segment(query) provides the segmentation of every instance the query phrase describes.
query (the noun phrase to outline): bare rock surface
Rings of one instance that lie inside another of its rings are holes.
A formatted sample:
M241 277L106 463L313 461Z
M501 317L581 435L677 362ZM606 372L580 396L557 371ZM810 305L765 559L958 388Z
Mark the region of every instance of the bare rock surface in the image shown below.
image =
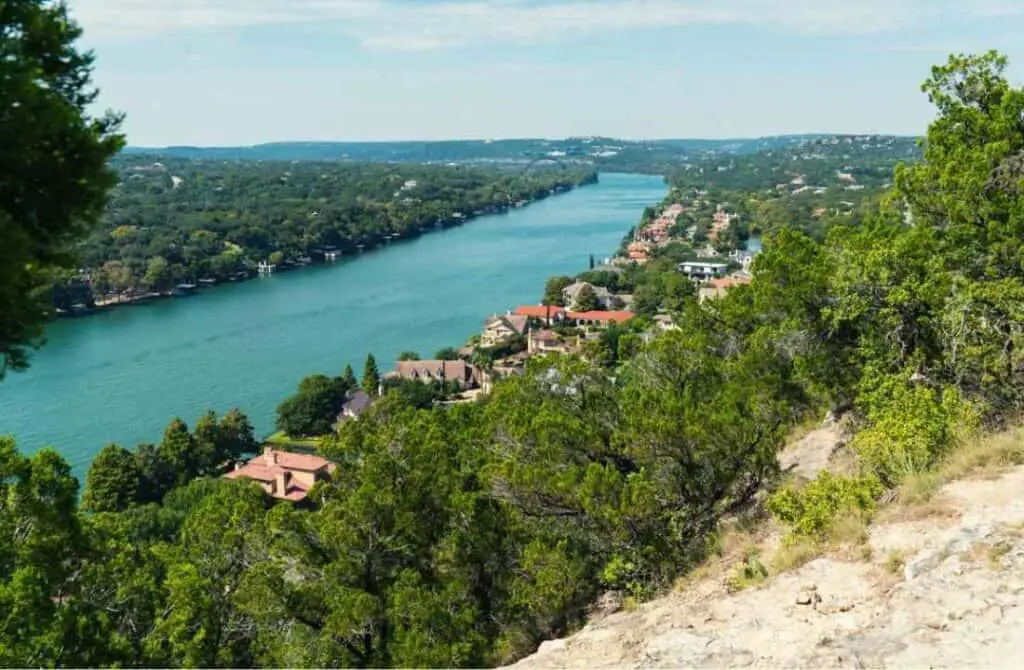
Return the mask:
M940 491L939 500L957 514L877 525L870 532L871 560L859 561L819 558L794 571L774 576L760 586L731 594L712 578L631 611L613 613L565 640L550 641L514 668L740 668L1024 668L1024 469L1016 469L995 480L954 482Z

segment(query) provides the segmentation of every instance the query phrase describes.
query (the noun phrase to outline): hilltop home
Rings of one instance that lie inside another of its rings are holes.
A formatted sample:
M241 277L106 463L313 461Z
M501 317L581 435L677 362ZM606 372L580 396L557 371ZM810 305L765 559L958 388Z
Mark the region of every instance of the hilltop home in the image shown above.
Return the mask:
M424 360L426 361L401 361L397 363L394 370L385 375L385 379L397 379L416 380L425 383L439 382L444 383L454 383L459 389L464 390L476 388L480 386L482 379L482 373L480 369L463 361Z
M690 279L696 281L706 281L714 278L723 276L729 267L726 263L693 261L695 262L684 262L679 264L678 269Z
M276 499L302 503L306 498L308 491L315 483L329 478L336 466L325 459L315 456L275 450L267 445L262 453L243 464L236 464L235 469L223 476L228 479L250 479L258 483L268 495Z
M481 346L488 348L494 348L506 344L516 336L525 334L528 328L528 316L517 314L509 314L504 316L494 316L487 320L480 341Z
M587 282L578 281L565 288L562 292L563 302L572 308L578 307L579 296L584 289L588 288L593 291L596 296L599 308L608 308L610 303L611 295L607 288L596 286Z

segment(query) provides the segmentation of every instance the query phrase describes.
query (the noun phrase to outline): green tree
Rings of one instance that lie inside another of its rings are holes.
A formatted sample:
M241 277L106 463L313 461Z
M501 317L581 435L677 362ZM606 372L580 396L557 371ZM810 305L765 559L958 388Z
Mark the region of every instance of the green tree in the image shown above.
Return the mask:
M296 393L285 400L277 408L277 428L294 437L327 435L331 432L345 398L346 389L340 379L332 379L324 375L311 375L302 380Z
M361 382L361 388L367 393L371 395L377 395L381 377L375 358L372 354L368 354L365 362L363 374Z
M591 311L600 309L601 306L595 290L590 285L585 285L579 291L576 298L574 308L579 311Z
M77 605L71 598L62 603L62 597L68 595L76 560L83 548L84 539L76 512L78 485L68 466L55 451L45 449L28 458L19 455L13 439L4 437L0 441L0 527L0 665L9 666L29 665L38 666L77 665L90 658L84 646L93 641L88 619L79 623Z
M460 355L457 349L450 347L439 349L434 355L435 360L455 361L460 359Z
M139 502L139 490L141 477L135 457L131 452L116 444L110 444L100 451L91 464L87 475L85 489L82 500L82 509L94 512L119 512Z
M404 351L399 354L398 359L400 361L417 361L421 359L418 353L410 351Z
M350 364L346 364L341 379L346 388L351 389L358 387L358 382L355 377L354 372Z
M21 370L27 365L28 350L40 344L47 306L41 301L41 291L49 285L53 268L71 265L68 248L86 233L103 211L109 189L117 182L106 163L122 147L122 137L116 133L121 118L113 114L93 118L88 111L98 96L91 82L93 56L76 48L82 30L70 19L65 5L33 0L5 4L0 49L5 55L0 61L0 124L4 129L0 166L0 378L8 370Z
M206 462L198 452L196 441L190 432L186 423L179 418L174 418L165 430L159 449L159 456L167 465L173 477L174 485L182 485L194 479Z
M574 281L571 277L565 276L557 276L549 279L546 283L542 302L546 305L560 306L564 306L564 300L563 293L564 289L571 285Z

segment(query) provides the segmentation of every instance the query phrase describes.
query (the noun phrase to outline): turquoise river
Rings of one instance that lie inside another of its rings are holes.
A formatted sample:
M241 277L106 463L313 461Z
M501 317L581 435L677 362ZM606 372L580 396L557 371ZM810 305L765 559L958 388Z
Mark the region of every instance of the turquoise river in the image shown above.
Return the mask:
M30 369L0 382L0 434L13 434L24 454L48 445L61 452L81 478L95 452L111 441L130 446L141 441L158 441L170 418L180 416L190 424L209 408L221 413L235 406L249 414L260 436L273 432L275 407L306 374L321 372L338 376L348 363L360 376L367 351L374 353L383 371L390 367L399 353L408 349L430 357L439 347L460 345L480 328L485 317L523 303L537 303L548 276L585 270L589 255L609 256L644 210L662 199L667 189L660 177L603 173L600 182L505 214L480 218L461 227L440 231L336 263L208 290L196 296L116 309L79 319L56 321L47 330L47 344L34 355Z

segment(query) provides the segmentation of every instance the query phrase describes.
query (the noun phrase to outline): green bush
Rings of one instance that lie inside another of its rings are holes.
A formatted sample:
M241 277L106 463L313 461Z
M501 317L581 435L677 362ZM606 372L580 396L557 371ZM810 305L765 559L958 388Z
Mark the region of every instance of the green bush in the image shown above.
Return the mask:
M800 489L789 487L781 489L770 497L767 506L769 511L798 535L811 536L821 536L826 535L839 513L858 512L868 516L874 512L876 499L884 489L877 477L867 476L850 478L834 476L824 471L818 478Z
M870 425L859 433L851 444L865 470L875 475L887 487L896 486L908 476L928 470L957 442L978 426L978 411L954 387L946 387L940 390L922 386L910 386L901 380L895 380L871 395L877 409L868 413Z

